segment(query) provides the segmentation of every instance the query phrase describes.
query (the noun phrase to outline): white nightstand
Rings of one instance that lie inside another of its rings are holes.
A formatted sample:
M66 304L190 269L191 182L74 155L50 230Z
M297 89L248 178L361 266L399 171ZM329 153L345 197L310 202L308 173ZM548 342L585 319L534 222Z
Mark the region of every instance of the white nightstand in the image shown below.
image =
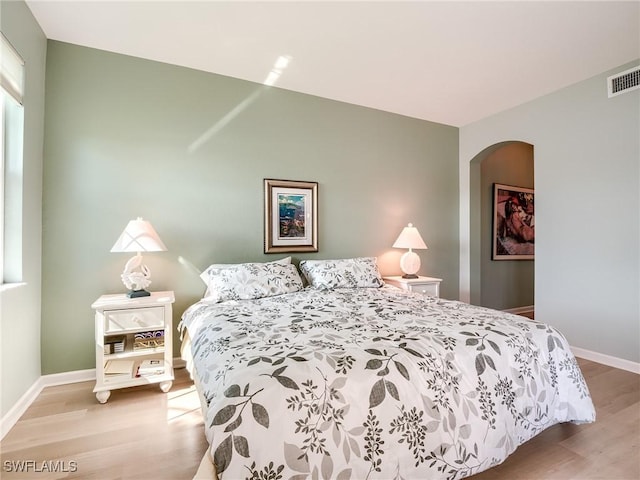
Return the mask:
M431 296L439 297L439 289L442 279L438 278L420 276L415 279L408 279L401 276L389 276L382 279L389 284L400 288L404 290L420 293Z
M174 380L172 342L172 304L175 300L173 291L152 292L148 297L129 298L122 294L102 296L92 304L95 314L96 380L94 391L99 402L104 403L108 400L111 390L155 383L159 383L163 392L169 391Z

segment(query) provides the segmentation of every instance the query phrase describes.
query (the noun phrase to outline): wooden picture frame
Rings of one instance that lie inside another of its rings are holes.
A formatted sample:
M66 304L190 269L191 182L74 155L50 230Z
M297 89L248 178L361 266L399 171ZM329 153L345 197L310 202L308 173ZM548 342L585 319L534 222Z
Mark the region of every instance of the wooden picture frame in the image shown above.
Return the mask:
M534 190L532 189L493 183L493 220L492 243L492 260L533 260L535 248L535 227Z
M284 180L264 179L264 253L302 252L318 252L318 182L312 182Z

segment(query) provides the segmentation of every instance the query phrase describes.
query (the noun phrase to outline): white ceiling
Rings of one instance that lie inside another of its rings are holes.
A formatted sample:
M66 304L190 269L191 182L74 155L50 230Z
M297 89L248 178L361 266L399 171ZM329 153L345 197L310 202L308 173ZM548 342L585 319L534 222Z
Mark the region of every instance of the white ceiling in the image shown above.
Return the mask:
M640 2L578 2L398 1L343 2L333 1L246 2L242 1L154 1L26 0L30 8L48 38L263 83L280 55L291 59L274 86L454 126L462 126L640 58Z

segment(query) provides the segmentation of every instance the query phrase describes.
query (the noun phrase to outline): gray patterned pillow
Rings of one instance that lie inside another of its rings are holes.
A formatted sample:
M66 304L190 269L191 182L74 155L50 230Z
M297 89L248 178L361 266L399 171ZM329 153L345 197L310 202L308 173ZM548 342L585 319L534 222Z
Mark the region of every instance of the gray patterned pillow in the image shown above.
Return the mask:
M300 262L300 268L312 288L321 289L346 288L377 288L383 286L384 283L377 267L377 262L375 257L363 257L358 258L331 260L305 260Z
M217 275L219 270L224 269L245 265L247 264L213 264L206 268L200 275L200 277L207 287L207 288L203 297L208 297L212 294L209 288L209 282L211 275ZM274 263L283 265L287 265L291 264L292 257L290 256L284 258L269 262L265 263ZM249 264L259 264L259 262L252 262Z
M267 263L246 263L232 266L224 266L224 268L209 268L208 285L206 300L216 302L220 302L228 300L242 300L255 299L300 291L303 287L302 281L295 266L291 264Z

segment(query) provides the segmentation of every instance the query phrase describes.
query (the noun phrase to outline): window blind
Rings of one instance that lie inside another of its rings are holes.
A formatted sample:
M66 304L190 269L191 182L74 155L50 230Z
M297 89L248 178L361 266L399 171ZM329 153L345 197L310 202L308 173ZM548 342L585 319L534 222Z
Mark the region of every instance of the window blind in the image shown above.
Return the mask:
M24 84L24 61L9 42L3 34L1 34L0 57L1 62L0 73L0 86L18 102L21 104L23 103Z

